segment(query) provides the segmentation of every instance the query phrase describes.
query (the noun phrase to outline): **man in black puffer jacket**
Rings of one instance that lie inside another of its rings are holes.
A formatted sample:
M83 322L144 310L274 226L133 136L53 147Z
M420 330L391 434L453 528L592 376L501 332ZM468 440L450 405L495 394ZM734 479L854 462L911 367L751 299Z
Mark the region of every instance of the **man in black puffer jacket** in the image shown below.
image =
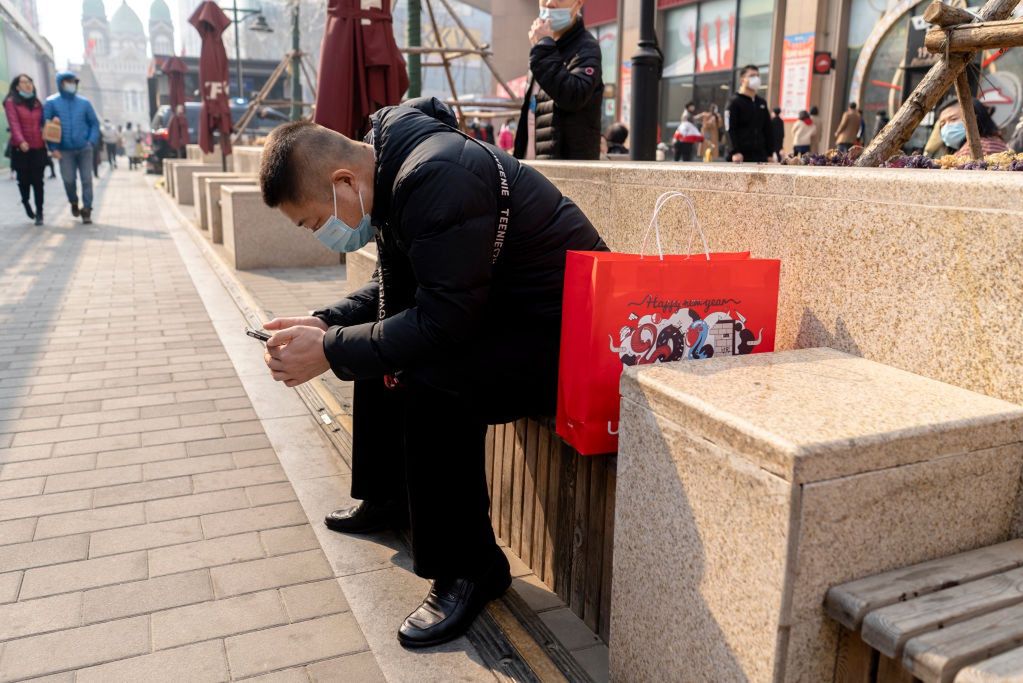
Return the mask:
M516 134L514 151L517 158L580 160L596 160L600 158L601 116L603 89L600 47L596 39L585 29L581 13L583 0L542 0L540 17L535 20L529 34L532 45L530 56L531 77L524 101Z
M463 633L488 600L500 596L510 583L508 564L492 532L484 463L486 425L533 415L551 415L555 410L565 251L607 249L584 213L541 174L503 152L458 132L452 112L436 99L419 99L372 115L372 144L360 144L310 122L289 123L273 131L264 149L260 180L264 200L339 252L358 249L376 234L379 265L373 281L338 303L306 317L273 320L265 328L277 331L267 343L267 362L275 379L294 387L330 369L343 380L354 380L352 495L361 505L327 515L327 527L346 534L376 531L407 521L411 524L415 573L434 581L426 600L400 627L399 640L409 648L441 644Z

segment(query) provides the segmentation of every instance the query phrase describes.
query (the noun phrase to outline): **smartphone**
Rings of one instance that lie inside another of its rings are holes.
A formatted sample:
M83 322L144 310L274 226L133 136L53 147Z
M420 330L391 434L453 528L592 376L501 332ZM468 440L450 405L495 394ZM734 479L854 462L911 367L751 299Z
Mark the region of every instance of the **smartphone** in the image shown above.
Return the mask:
M246 328L245 333L249 336L253 338L257 339L265 343L269 340L272 335L269 333L260 330L258 331L251 328Z

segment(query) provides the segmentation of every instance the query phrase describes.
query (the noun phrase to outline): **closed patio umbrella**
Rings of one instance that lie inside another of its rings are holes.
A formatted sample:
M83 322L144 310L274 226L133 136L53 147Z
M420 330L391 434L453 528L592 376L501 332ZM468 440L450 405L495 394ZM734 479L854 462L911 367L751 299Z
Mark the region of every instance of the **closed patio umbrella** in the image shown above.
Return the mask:
M168 76L169 86L169 98L171 110L171 117L168 127L168 142L171 148L178 151L187 146L190 142L187 119L186 115L177 113L177 107L185 104L185 93L184 76L187 71L187 67L179 57L169 57L163 63L162 70Z
M383 0L381 9L360 9L360 0L329 0L325 33L322 44L314 121L354 139L360 138L366 131L369 115L381 107L398 104L409 85L405 62L394 40L390 0Z
M199 145L205 153L213 152L214 132L219 132L222 153L226 156L231 153L231 142L230 138L232 127L228 89L229 76L227 55L222 40L222 33L232 22L214 1L206 0L197 7L189 20L199 33L202 41L199 68L199 80L202 93L202 105L199 124Z

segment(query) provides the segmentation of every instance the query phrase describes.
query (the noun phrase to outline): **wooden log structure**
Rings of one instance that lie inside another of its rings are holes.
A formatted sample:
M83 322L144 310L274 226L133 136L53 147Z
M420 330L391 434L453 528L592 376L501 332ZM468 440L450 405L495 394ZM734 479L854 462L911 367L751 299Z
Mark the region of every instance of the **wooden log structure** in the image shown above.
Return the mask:
M973 104L973 94L969 84L967 73L965 69L959 73L955 83L955 89L962 114L967 133L967 140L972 158L976 160L982 158L983 153L978 124Z
M931 28L925 36L925 46L931 53L958 52L971 52L977 50L1006 48L1023 46L1023 19L1008 20L959 25L946 28Z
M976 50L956 52L950 50L931 68L914 91L881 132L870 144L856 161L856 165L862 167L878 166L899 151L926 115L932 110L955 83L968 64L972 62ZM988 0L976 15L981 23L1007 20L1021 0ZM926 10L931 16L943 21L950 21L953 16L958 20L962 18L961 14L953 13L942 7ZM963 109L972 109L972 94L965 103L960 99ZM931 6L944 4L936 0Z

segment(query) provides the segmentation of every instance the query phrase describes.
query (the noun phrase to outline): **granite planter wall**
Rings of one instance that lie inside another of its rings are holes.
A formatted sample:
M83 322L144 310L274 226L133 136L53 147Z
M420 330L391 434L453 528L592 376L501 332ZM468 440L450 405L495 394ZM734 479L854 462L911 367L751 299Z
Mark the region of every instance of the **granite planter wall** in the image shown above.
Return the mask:
M611 671L617 681L830 681L835 673L838 626L824 614L823 598L830 585L1009 539L1012 534L1023 458L1023 407L828 349L808 350L675 363L628 370L624 376L615 527L611 630Z
M767 165L535 162L535 166L582 207L614 250L638 252L656 196L667 190L679 190L691 195L712 251L751 251L754 257L782 259L776 349L831 347L1009 401L1023 402L1023 288L1023 173L970 171L787 167ZM667 244L685 246L690 229L687 209L669 204L661 221Z

